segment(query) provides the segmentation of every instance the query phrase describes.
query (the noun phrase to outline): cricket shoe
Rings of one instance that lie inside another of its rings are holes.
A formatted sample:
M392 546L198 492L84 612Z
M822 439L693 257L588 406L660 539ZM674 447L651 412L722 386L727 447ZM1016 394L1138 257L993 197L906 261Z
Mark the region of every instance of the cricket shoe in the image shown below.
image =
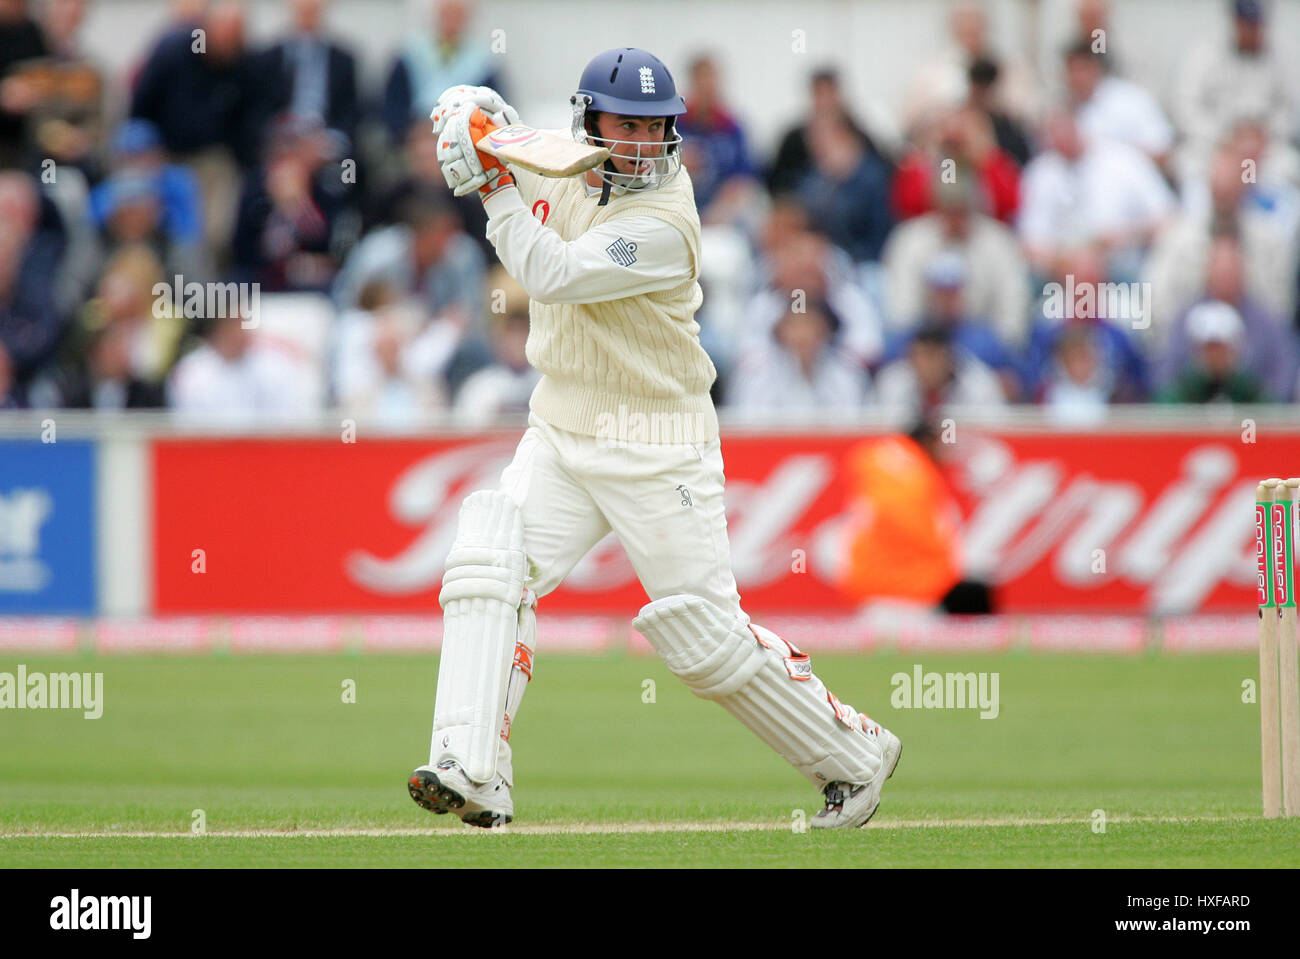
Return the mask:
M878 730L875 736L882 747L881 765L871 782L863 784L832 782L824 788L825 807L812 817L811 824L814 828L844 828L865 826L878 809L885 780L891 777L899 761L902 747L900 739L888 730L873 723L870 728Z
M408 789L413 800L422 807L439 815L454 812L467 824L487 828L499 827L513 820L513 804L509 788L502 776L497 773L491 783L481 784L471 781L455 760L446 759L433 766L421 766L414 771L408 781Z

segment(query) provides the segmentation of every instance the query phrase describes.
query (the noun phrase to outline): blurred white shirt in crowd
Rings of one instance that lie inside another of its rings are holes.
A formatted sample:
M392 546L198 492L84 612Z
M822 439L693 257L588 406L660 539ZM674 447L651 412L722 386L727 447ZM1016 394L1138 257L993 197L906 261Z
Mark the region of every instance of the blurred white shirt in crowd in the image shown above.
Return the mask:
M1174 130L1154 97L1144 87L1117 77L1109 76L1099 80L1090 98L1081 104L1077 112L1077 121L1082 131L1090 137L1111 139L1128 144L1151 156L1164 155L1174 146Z
M858 275L851 260L843 250L827 245L825 258L820 265L823 271L826 302L835 312L843 325L839 333L838 344L861 365L874 364L883 353L885 324L880 310L858 281ZM734 349L738 355L765 348L775 328L790 307L789 297L785 289L776 289L769 283L749 300L743 312L743 323L735 332ZM760 264L760 272L770 281L767 264Z
M924 316L927 305L926 269L943 251L954 252L962 258L966 268L962 300L968 317L988 322L1006 343L1020 345L1028 337L1029 282L1028 269L1013 233L1004 224L981 214L971 214L967 234L959 240L946 234L942 214L932 213L910 219L896 226L881 255L887 279L888 319L895 329L904 330L915 326Z
M1023 242L1032 250L1058 248L1075 249L1156 227L1175 210L1175 197L1153 162L1135 148L1115 141L1093 140L1074 163L1058 152L1043 152L1026 166L1021 183L1022 204L1016 228ZM1142 247L1131 244L1113 249L1114 265L1135 274L1142 257Z
M399 308L382 314L350 309L340 317L336 333L333 379L337 403L348 411L374 419L380 425L394 427L414 425L430 410L446 404L442 377L461 339L461 330L449 320L434 320L417 332L417 318Z
M542 375L531 366L517 372L503 364L493 364L470 375L459 390L454 407L458 422L471 427L484 427L505 414L526 413L532 392Z
M1207 154L1241 119L1263 118L1275 143L1289 141L1294 126L1293 108L1287 75L1275 53L1267 48L1257 56L1238 51L1228 37L1204 45L1187 57L1185 71L1173 88L1174 114L1187 140L1185 147L1196 160Z
M227 426L251 426L267 422L284 423L305 417L312 412L308 379L298 364L277 346L252 335L248 348L236 359L228 359L206 342L179 361L168 381L169 405L178 415L190 420Z
M1044 390L1043 403L1048 417L1053 423L1067 427L1090 427L1104 422L1108 415L1109 405L1106 390L1098 383L1079 384L1068 379L1060 378L1051 381Z
M987 410L1004 407L1007 401L1000 379L990 367L965 351L957 349L953 352L955 363L954 374L940 401L944 406L967 406ZM877 376L875 398L877 404L891 415L910 422L920 419L926 412L921 380L909 359L903 358L887 365Z
M796 357L789 351L774 343L750 350L739 361L729 387L727 408L744 413L801 413L861 409L868 396L869 376L845 350L831 346L823 349L815 361L811 375L805 376Z

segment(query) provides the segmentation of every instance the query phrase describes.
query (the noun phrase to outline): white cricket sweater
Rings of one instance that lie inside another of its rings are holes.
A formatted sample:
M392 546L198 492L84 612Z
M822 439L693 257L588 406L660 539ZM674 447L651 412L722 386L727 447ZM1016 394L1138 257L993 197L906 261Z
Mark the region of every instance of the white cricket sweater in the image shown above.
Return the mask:
M703 298L699 283L700 225L690 178L684 169L662 188L617 194L602 208L581 177L546 178L515 170L519 189L505 188L486 201L487 233L505 267L530 295L530 331L526 349L528 360L544 375L530 398L530 410L562 430L623 442L704 443L718 436L717 418L709 392L717 372L699 341L699 326L693 317Z

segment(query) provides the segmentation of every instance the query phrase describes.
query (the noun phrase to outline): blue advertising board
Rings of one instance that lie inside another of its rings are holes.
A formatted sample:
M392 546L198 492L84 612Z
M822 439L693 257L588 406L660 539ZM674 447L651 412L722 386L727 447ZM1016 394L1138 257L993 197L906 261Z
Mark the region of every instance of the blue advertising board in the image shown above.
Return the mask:
M95 444L89 441L63 440L53 443L19 440L0 440L0 614L94 614L96 603L95 564Z

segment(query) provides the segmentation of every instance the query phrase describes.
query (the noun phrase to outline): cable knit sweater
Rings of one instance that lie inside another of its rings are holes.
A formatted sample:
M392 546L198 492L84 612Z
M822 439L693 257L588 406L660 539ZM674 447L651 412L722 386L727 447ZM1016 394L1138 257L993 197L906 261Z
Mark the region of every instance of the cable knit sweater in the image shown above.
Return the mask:
M526 351L528 359L543 375L530 400L530 409L553 427L620 442L703 443L718 436L717 419L709 392L717 372L699 341L699 326L693 317L702 300L699 276L700 225L689 176L684 170L659 189L615 194L603 208L581 178L543 178L516 170L519 189L503 189L487 200L488 234L506 267L530 294L530 331ZM661 231L652 247L660 253L681 248L670 234L665 245L660 224L667 224L681 235L689 261L656 272L637 269L636 244L622 236L641 237L641 246L651 249L652 230ZM588 282L583 293L583 270L602 274ZM626 271L626 286L620 289L621 271Z

